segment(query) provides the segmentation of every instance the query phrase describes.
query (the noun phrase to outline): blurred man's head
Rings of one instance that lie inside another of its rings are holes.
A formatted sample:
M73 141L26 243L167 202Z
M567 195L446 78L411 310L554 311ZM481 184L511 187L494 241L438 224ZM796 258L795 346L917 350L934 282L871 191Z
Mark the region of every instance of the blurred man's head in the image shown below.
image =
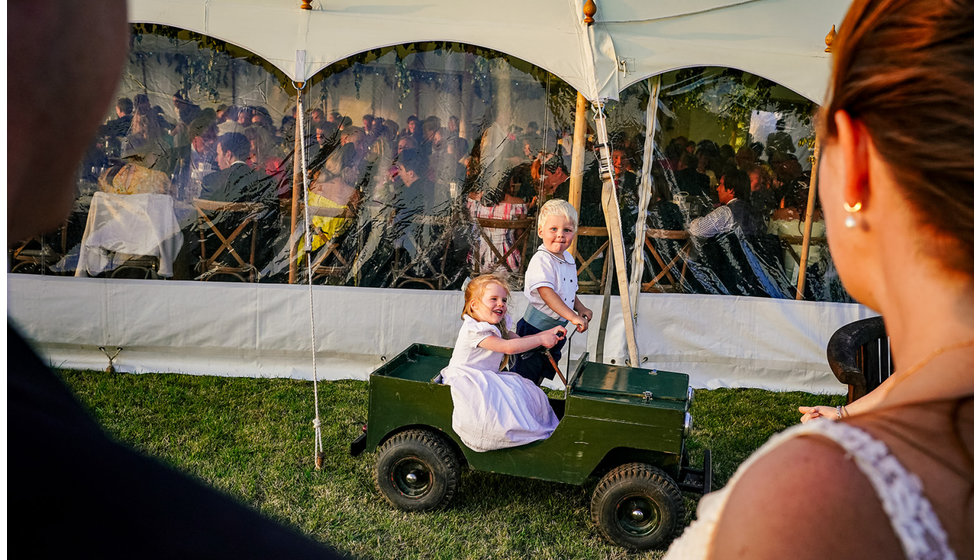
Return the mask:
M719 200L722 204L726 204L734 199L738 199L747 200L750 195L750 180L748 174L744 171L733 167L726 170L720 178L717 190Z
M398 155L397 165L403 182L406 186L410 186L418 180L422 175L424 171L424 162L422 156L417 149L408 149Z
M12 0L8 5L8 45L16 45L16 56L8 57L7 113L9 138L13 140L8 144L7 195L8 242L15 242L57 228L65 219L73 203L75 171L83 155L93 141L95 132L112 100L128 48L128 31L125 0L115 0L93 3L62 0ZM65 126L63 107L72 107L71 126Z
M117 100L116 106L116 110L117 116L121 118L125 116L131 116L133 109L133 103L130 99L126 97L122 97Z
M221 135L218 139L216 154L219 168L223 170L229 167L234 163L239 161L243 162L248 159L252 148L251 143L247 137L241 133L232 132Z

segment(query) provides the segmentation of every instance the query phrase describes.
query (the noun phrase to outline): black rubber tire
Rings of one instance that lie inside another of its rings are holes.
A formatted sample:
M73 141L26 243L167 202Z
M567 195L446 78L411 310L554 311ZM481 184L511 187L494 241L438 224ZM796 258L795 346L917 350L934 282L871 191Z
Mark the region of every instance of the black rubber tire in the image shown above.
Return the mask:
M605 539L614 544L633 550L645 550L667 545L679 532L684 515L683 499L677 484L660 469L646 463L629 463L611 470L599 482L592 496L591 505L592 519Z
M439 435L428 430L414 429L396 434L381 446L375 470L375 485L384 498L395 506L406 511L426 511L444 508L451 500L460 483L460 462L452 447Z

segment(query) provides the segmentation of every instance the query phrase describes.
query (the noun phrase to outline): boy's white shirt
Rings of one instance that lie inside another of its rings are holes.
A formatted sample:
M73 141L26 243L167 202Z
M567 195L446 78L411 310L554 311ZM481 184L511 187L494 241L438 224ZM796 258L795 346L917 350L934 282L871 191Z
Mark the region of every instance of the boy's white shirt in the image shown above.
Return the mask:
M561 257L546 250L542 244L530 259L525 275L525 283L524 292L531 306L555 319L564 320L561 316L547 305L538 293L538 288L544 286L553 289L570 309L574 309L574 303L578 288L577 269L572 255L566 250Z

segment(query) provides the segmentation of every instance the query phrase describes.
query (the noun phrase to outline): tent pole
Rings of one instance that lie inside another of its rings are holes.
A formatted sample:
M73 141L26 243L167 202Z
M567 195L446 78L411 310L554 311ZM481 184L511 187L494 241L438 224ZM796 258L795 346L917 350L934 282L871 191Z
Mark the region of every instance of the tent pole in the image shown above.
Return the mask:
M816 198L818 168L819 162L820 142L819 137L815 140L814 152L811 163L810 186L809 184L807 207L806 211L803 235L803 241L800 258L800 262L798 274L796 299L801 301L804 297L804 291L806 276L806 270L808 261L813 217Z
M587 101L580 91L577 95L571 166L570 172L568 201L580 214L584 171L585 140L587 111ZM575 254L577 243L577 236L569 248L570 253Z
M293 235L296 231L299 207L300 187L302 180L302 166L300 161L302 150L302 130L300 121L303 117L301 94L301 88L297 87L295 115L295 122L293 168L293 176L291 201L290 234L289 239L293 239ZM295 244L290 247L288 284L296 283L297 264Z

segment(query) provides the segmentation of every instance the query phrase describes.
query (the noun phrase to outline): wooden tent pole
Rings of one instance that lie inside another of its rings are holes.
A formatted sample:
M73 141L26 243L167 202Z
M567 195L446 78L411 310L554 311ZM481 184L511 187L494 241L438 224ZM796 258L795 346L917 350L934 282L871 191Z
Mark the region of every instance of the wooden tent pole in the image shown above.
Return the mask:
M297 86L297 92L295 114L295 123L293 165L293 176L291 202L290 231L289 239L293 239L297 224L299 208L299 202L301 194L300 187L302 183L302 141L302 130L300 121L303 117L302 102L301 96L302 88ZM290 246L288 284L294 284L296 280L297 269L296 246Z
M803 242L800 257L800 261L797 282L797 288L796 299L801 301L804 297L804 291L806 276L806 270L808 261L813 217L816 199L818 167L819 163L820 144L819 137L815 141L814 152L811 164L811 170L806 213L803 234Z
M586 99L579 91L577 95L570 175L568 200L579 213L581 212L581 204L584 173L584 160L586 139L587 111L588 104ZM575 254L577 243L577 236L569 248L570 253Z

